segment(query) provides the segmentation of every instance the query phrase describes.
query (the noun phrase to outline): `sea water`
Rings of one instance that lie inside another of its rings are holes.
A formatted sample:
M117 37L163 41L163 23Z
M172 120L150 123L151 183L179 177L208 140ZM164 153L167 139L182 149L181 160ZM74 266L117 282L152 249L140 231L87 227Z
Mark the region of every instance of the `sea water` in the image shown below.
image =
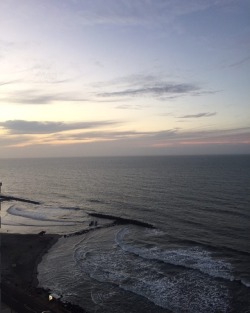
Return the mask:
M37 233L42 230L63 235L44 257L38 268L39 285L62 296L62 300L81 306L91 312L249 312L250 305L250 156L184 156L182 157L147 157L73 158L0 160L2 188L3 193L39 201L40 205L12 202L2 204L2 231ZM155 228L141 227L132 223L108 227L112 220L91 217L88 213L101 213L147 223ZM80 233L95 219L98 224L90 232ZM74 236L75 231L81 234Z

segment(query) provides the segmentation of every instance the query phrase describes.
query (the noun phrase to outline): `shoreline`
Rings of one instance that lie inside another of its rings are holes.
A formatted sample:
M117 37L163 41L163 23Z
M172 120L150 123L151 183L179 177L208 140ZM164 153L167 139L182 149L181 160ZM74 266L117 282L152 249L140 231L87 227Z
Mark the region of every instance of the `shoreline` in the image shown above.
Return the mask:
M43 257L58 240L60 237L68 237L80 235L101 228L105 228L123 224L136 224L134 225L150 228L154 228L154 226L149 224L134 220L104 214L88 213L90 217L97 218L95 222L92 220L87 228L73 233L61 235L57 234L48 234L43 231L35 234L31 233L26 234L16 233L0 232L1 246L1 282L2 302L6 304L14 310L21 313L49 311L53 313L86 313L86 310L76 305L69 303L64 303L58 299L49 300L50 291L39 286L38 275L38 266ZM37 202L25 199L0 195L0 203L6 201L10 201L14 200L37 204ZM111 222L100 226L97 219L107 219ZM30 309L27 309L27 304Z
M39 263L41 263L42 260L44 255L49 252L49 251L53 246L58 241L61 236L59 235L47 235L52 237L50 241L46 247L47 248L42 249L40 253L36 259L34 265L32 276L32 280L31 284L36 288L39 288L39 283L37 275L38 274L37 270ZM44 235L45 237L46 235L46 234Z
M69 303L64 303L59 300L48 301L49 291L38 286L37 269L38 264L41 262L43 257L61 236L60 235L48 234L41 235L37 234L24 234L0 233L1 239L1 282L2 302L3 302L18 312L32 312L31 309L42 312L42 311L49 310L52 312L60 312L64 313L75 312L86 312L82 308L72 305ZM30 311L26 309L27 305L30 309Z
M2 276L1 282L2 302L7 305L16 312L23 313L39 312L48 311L52 313L88 313L83 308L68 302L65 303L60 300L60 298L49 301L49 296L52 292L39 286L38 275L38 267L44 256L61 237L67 237L76 236L102 228L106 228L118 225L128 224L132 224L143 227L150 228L155 228L152 224L146 223L131 219L118 217L106 214L101 214L90 212L87 214L95 220L90 220L89 227L83 229L69 234L60 235L58 234L50 234L43 231L36 233L16 233L0 232L1 246L1 272ZM3 196L0 193L0 202L16 200L24 202L37 204L38 202L25 199ZM99 219L109 220L109 222L99 224Z

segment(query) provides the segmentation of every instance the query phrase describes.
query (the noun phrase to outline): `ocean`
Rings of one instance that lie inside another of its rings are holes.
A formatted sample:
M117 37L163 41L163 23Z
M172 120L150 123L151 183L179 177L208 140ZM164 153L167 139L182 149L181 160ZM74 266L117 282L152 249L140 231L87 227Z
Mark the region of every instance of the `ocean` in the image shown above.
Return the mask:
M37 233L43 230L49 233L55 233L63 235L43 258L38 267L38 278L40 286L61 296L62 301L69 302L81 306L89 312L109 313L174 312L189 313L250 312L250 156L185 156L77 158L23 159L0 160L0 169L3 193L38 201L39 205L17 202L2 202L1 232ZM117 216L130 221L122 224L112 224ZM110 215L108 219L89 215L89 212ZM139 225L135 222L142 222L146 224Z

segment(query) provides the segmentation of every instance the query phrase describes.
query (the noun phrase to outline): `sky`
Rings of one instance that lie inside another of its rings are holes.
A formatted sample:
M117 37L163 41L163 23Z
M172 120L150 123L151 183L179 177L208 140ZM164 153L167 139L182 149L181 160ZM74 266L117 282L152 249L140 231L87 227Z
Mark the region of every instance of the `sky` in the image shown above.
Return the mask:
M42 157L158 155L221 154L250 154L250 0L41 0L0 0L0 158L29 157Z

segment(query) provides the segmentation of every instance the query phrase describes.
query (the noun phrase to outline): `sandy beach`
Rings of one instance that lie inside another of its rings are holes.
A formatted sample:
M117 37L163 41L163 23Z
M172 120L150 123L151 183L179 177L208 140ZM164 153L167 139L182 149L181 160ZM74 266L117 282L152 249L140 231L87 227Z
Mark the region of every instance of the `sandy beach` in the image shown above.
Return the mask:
M18 312L41 312L49 309L52 312L85 312L78 308L63 304L56 300L50 301L48 300L49 292L38 287L37 274L37 264L41 261L42 257L57 240L60 236L56 235L22 234L11 234L1 233L1 272L2 276L1 283L2 301L10 306Z
M37 267L43 256L56 242L60 236L56 234L50 235L44 233L32 234L20 234L0 232L1 252L1 298L2 308L8 312L7 304L11 308L11 312L25 313L34 312L41 312L45 311L66 313L73 312L86 312L82 309L70 304L61 303L60 300L53 299L52 301L49 301L49 291L38 287L37 272ZM1 195L0 204L0 210L2 201L10 201L14 200L29 203L39 204L37 202L25 199Z

